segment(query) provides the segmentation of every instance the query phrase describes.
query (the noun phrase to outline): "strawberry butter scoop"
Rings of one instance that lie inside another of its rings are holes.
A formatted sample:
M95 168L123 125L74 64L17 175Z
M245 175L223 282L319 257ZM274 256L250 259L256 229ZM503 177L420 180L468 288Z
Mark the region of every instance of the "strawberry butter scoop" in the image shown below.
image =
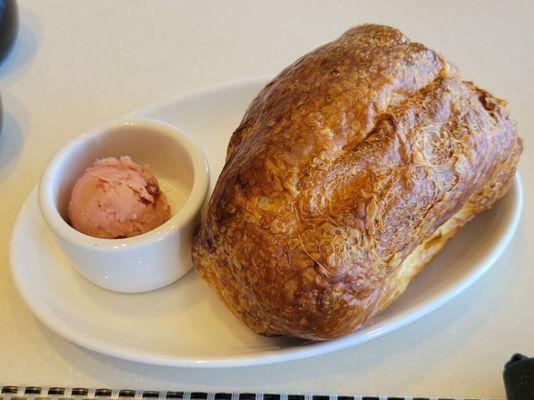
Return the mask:
M127 156L123 156L118 159L112 157L99 160L86 170L83 176L78 179L73 188L68 209L68 215L71 225L77 230L83 233L94 237L111 239L132 237L149 231L159 226L168 220L172 214L165 195L160 190L159 184L155 176L146 168L134 162Z

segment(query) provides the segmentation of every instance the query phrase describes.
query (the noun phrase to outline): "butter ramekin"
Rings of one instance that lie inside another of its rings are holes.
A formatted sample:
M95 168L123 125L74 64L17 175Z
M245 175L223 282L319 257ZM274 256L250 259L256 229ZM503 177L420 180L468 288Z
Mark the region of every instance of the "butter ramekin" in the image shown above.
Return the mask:
M64 146L50 161L43 172L39 186L39 204L41 213L57 244L72 265L86 278L97 285L113 291L128 293L144 292L163 287L175 281L188 272L192 266L190 254L191 242L200 220L200 211L206 197L209 185L208 162L202 150L186 132L172 125L155 120L123 119L99 127L77 137ZM74 183L95 160L103 158L127 155L141 165L147 164L158 179L164 177L182 190L185 201L179 209L173 209L171 219L153 230L134 237L122 239L102 239L86 235L74 229L67 221L67 208Z

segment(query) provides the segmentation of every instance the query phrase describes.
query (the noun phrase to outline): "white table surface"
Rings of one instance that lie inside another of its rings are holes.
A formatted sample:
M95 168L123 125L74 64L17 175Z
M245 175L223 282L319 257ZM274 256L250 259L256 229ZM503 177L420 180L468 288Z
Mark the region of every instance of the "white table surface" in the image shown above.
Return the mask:
M31 0L20 2L22 27L16 48L7 62L0 68L0 87L5 109L5 123L0 141L0 384L129 388L164 390L179 389L246 391L369 393L456 396L504 396L501 374L504 362L516 351L534 355L534 233L532 201L533 164L534 88L534 2L524 1L333 1L274 1L196 2L124 0L112 1ZM87 351L60 338L37 322L16 292L9 271L8 245L16 212L36 182L47 160L65 141L93 125L180 92L228 80L275 73L301 55L323 43L331 40L352 25L365 22L382 22L398 27L411 37L438 50L460 67L464 76L508 100L526 145L520 168L525 186L525 206L521 224L511 245L491 271L460 296L437 311L403 329L360 346L312 359L261 367L217 370L166 368L123 361Z

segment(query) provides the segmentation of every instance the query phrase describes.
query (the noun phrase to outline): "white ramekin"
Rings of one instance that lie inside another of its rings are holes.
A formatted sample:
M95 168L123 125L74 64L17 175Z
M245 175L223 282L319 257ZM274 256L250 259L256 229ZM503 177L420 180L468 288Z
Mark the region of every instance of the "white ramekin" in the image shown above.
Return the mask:
M116 121L99 127L77 137L64 146L49 162L42 175L39 188L39 204L42 216L49 227L56 242L75 268L90 281L109 290L128 293L149 291L168 285L187 273L191 267L190 251L192 238L199 224L200 211L208 191L209 183L208 163L202 149L182 130L169 124L153 120L130 119ZM127 239L102 239L89 236L75 230L66 221L68 203L74 183L95 160L111 156L118 157L126 154L139 164L148 164L158 179L163 178L182 190L185 200L180 209L173 209L173 215L167 222L152 231Z

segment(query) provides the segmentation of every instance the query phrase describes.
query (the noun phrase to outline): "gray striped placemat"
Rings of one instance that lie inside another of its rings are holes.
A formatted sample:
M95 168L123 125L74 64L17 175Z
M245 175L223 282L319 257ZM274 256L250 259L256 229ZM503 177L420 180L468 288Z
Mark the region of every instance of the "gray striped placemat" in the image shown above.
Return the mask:
M189 400L491 400L487 398L437 397L389 396L351 395L330 395L271 393L244 393L236 392L232 393L220 392L198 392L176 391L150 391L107 389L70 388L25 386L0 386L0 400L84 400L88 399L121 400L132 399L136 400L147 399L155 399L162 400L166 399Z

